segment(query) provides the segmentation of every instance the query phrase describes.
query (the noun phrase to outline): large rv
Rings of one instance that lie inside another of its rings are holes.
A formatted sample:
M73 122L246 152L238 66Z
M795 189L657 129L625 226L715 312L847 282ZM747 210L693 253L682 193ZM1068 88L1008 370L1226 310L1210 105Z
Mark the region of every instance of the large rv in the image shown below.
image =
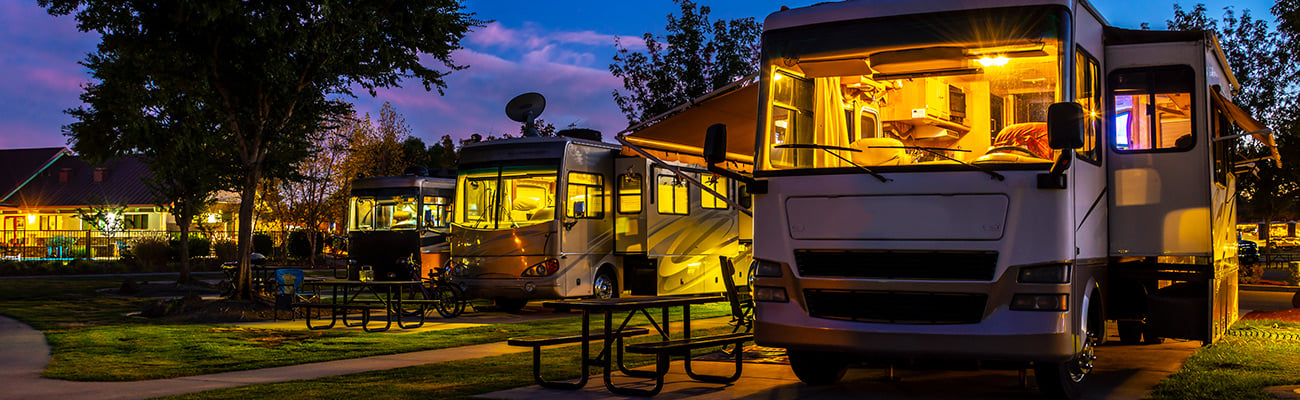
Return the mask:
M764 22L753 179L756 343L788 349L791 368L801 380L815 385L836 382L850 363L863 358L967 358L1032 363L1041 390L1057 397L1076 397L1094 365L1094 346L1104 339L1108 320L1117 320L1120 336L1126 343L1178 337L1212 343L1236 320L1237 266L1235 248L1234 143L1252 138L1271 145L1270 133L1229 101L1238 86L1212 33L1199 31L1140 31L1112 28L1086 1L1017 0L982 9L984 3L955 0L830 2L773 13Z
M430 272L444 264L449 257L449 246L445 238L450 221L455 180L450 178L430 177L415 173L398 176L363 178L353 180L348 205L348 227L349 279L357 279L360 268L369 267L374 271L374 278L380 280L410 280L428 277ZM420 269L414 272L406 261L416 257Z
M525 137L469 144L461 152L456 197L457 208L451 228L452 277L472 298L492 298L506 311L518 311L528 300L591 296L609 298L623 293L656 295L719 292L725 290L716 256L723 255L734 257L747 252L740 243L739 212L723 200L687 183L693 179L727 197L738 194L735 181L712 176L700 166L677 162L657 164L645 158L625 155L621 146L593 140L560 135L555 137Z

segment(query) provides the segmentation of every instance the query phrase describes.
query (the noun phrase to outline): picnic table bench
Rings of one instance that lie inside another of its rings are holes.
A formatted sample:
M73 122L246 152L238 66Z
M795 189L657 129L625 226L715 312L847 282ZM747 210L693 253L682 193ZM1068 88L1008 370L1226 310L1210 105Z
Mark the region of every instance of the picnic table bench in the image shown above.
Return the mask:
M588 358L589 352L587 346L590 341L606 340L607 336L602 332L590 333L585 328L583 333L564 335L534 336L508 339L507 344L513 346L533 347L533 373L534 379L540 386L561 389L574 389L583 387L587 383L589 375L587 367L591 365L600 365L603 360L603 354L594 360ZM583 373L578 382L569 382L549 381L543 378L541 372L541 348L545 346L566 344L583 343ZM645 328L633 327L621 330L612 334L617 341L617 360L620 370L629 371L623 363L622 339L649 334L649 330Z

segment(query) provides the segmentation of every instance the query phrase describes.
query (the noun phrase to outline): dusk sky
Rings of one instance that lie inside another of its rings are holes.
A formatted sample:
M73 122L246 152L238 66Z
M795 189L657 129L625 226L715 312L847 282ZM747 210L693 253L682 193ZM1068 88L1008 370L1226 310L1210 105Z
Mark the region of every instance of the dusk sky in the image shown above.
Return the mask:
M662 34L667 16L677 9L672 0L641 0L629 2L581 0L523 1L467 0L466 7L480 19L492 21L468 35L453 60L470 68L450 74L445 96L425 91L419 82L409 82L404 88L380 91L373 99L363 89L353 101L358 112L376 116L380 105L390 101L410 126L413 134L431 144L446 134L458 139L474 134L517 134L519 124L506 118L504 104L515 95L535 91L546 95L547 107L541 118L561 128L571 125L601 130L607 138L626 127L626 120L613 101L611 91L621 88L621 81L608 73L616 37L625 38L625 44L636 44L645 32ZM99 43L98 34L77 32L73 17L51 17L32 0L0 0L0 149L62 146L68 144L61 127L74 121L62 111L79 106L80 87L89 80L87 71L77 63ZM1152 27L1161 30L1172 16L1173 0L1099 0L1094 3L1113 26L1136 28L1141 22L1150 22ZM699 4L712 7L711 19L754 17L760 21L783 5L799 8L822 0L697 0ZM1198 3L1207 3L1212 18L1219 19L1225 6L1251 10L1253 17L1267 19L1272 26L1271 2L1263 0L1179 1L1186 10Z

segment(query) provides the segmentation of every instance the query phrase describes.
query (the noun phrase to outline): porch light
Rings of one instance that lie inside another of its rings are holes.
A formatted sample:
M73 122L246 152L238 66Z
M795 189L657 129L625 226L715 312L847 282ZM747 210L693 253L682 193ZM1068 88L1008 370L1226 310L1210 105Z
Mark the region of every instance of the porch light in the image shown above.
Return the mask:
M218 214L214 213L209 213L206 217L206 223L212 223L214 224L220 222L220 220Z
M38 217L34 214L28 214L27 217L27 224L32 225L36 224L37 218Z

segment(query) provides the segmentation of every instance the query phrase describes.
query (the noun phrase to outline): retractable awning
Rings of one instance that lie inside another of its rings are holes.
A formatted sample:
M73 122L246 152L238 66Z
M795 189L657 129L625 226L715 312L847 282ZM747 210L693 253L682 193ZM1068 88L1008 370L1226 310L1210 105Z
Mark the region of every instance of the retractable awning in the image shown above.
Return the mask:
M701 156L705 134L708 127L717 123L727 124L727 160L748 164L753 164L754 143L758 110L758 85L755 76L749 76L716 91L653 118L644 123L628 128L623 138L639 147L673 153Z
M1251 117L1247 112L1227 99L1220 91L1220 87L1216 85L1211 92L1214 104L1223 110L1230 120L1250 134L1255 139L1266 146L1269 150L1270 154L1267 158L1272 158L1277 166L1281 166L1280 156L1275 143L1272 130L1260 122Z

